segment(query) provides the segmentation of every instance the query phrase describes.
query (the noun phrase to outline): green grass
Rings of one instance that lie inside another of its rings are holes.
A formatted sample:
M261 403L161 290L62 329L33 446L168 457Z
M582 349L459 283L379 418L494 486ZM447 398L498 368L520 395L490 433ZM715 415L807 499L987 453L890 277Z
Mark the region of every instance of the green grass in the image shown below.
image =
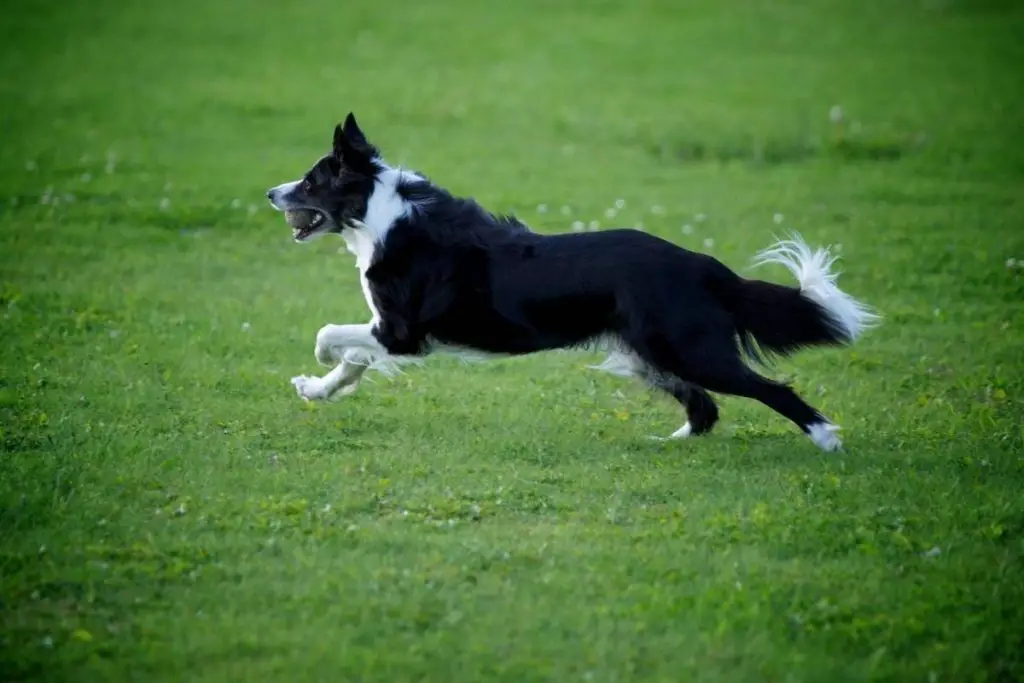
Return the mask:
M1024 257L1024 9L1014 2L951 0L694 1L304 2L59 3L12 0L0 25L0 444L0 679L203 681L1012 681L1024 677L1024 379L1024 270L1006 263ZM813 243L842 243L843 288L882 310L886 323L852 349L805 352L778 370L844 428L845 452L823 455L791 425L759 404L724 397L720 427L708 438L664 445L647 440L681 425L678 407L632 383L584 370L597 357L553 354L468 367L441 359L329 405L305 405L287 383L292 375L318 371L311 352L318 327L367 317L351 258L334 239L298 247L262 197L266 188L301 173L329 144L333 125L351 109L391 161L417 167L445 186L548 231L568 230L574 221L637 225L740 268L780 230L797 229ZM603 213L619 198L627 203L612 222Z

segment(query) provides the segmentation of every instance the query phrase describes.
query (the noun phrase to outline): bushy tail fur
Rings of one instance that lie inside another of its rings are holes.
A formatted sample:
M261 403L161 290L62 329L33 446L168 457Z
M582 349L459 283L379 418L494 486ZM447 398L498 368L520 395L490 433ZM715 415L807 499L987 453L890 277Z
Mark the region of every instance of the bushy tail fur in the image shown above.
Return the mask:
M820 345L844 345L852 343L864 332L877 324L880 318L874 311L838 288L836 281L838 274L831 270L838 258L827 248L811 249L797 234L758 253L753 261L755 266L774 263L786 267L797 279L799 287L789 287L763 281L739 278L732 288L729 304L735 318L742 346L748 355L763 362L767 354L788 355L802 347Z

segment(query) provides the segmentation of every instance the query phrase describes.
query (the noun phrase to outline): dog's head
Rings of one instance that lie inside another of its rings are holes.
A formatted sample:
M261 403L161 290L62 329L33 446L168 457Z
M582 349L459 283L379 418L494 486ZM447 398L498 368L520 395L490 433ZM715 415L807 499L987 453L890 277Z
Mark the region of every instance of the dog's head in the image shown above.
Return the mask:
M368 200L373 190L376 176L383 169L378 150L368 141L358 125L353 114L349 113L343 124L335 127L332 151L320 159L301 179L276 186L266 193L271 203L279 211L307 211L313 213L312 221L305 226L293 228L295 240L300 242L328 233L339 233L365 217Z

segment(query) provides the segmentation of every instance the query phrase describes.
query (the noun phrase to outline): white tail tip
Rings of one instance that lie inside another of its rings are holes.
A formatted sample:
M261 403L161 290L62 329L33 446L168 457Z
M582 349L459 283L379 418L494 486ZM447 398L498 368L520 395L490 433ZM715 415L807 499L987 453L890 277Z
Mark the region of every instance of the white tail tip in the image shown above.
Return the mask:
M852 342L867 330L877 325L882 319L873 309L839 289L836 283L839 273L833 272L832 267L838 259L827 247L812 250L797 233L789 239L781 240L756 255L753 263L754 267L770 263L782 265L790 271L798 281L802 294L808 299L818 304L826 312L833 327L844 341Z

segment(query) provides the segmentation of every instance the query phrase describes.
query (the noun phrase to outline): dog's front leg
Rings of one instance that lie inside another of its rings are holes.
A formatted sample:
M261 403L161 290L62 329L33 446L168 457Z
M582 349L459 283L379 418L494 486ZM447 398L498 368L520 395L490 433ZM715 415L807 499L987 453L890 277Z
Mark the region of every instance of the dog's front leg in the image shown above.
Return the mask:
M374 323L338 325L330 324L324 325L317 333L314 354L319 361L329 364L342 361L345 357L346 351L350 349L358 349L372 356L382 356L387 355L387 351L373 334Z
M373 358L386 356L388 352L373 334L374 323L339 325L329 324L325 325L317 332L314 354L319 363L330 366L343 361L347 358L353 360L350 350L355 349L361 358Z
M293 377L291 381L299 396L305 400L325 400L339 392L343 395L349 395L357 390L362 377L368 368L368 363L354 362L350 360L344 360L322 377L301 376Z
M326 400L340 390L345 395L352 393L356 390L363 375L373 361L387 355L387 351L374 336L372 324L334 325L329 324L321 328L317 335L314 355L320 364L331 365L338 364L324 377L296 376L291 381L299 396L306 400Z

